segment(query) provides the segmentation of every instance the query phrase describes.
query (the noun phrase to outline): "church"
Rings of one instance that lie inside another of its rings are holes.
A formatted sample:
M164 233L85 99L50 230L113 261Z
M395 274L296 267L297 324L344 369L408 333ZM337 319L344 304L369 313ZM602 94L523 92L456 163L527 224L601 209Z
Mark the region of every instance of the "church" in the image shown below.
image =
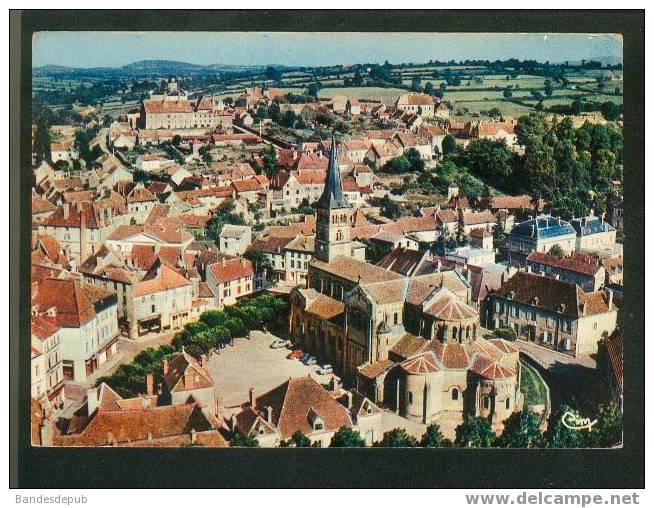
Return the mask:
M470 304L470 285L456 269L408 276L365 262L365 245L350 238L350 215L354 212L343 192L337 156L337 142L333 136L325 189L317 202L315 252L308 266L307 288L296 288L291 292L289 326L291 334L301 342L303 349L317 356L320 362L330 363L337 374L376 403L396 411L404 417L423 423L439 422L444 418L462 423L465 413L489 418L496 430L501 429L503 421L514 411L521 409L520 366L517 349L510 343L502 340L487 340L481 337L478 312Z

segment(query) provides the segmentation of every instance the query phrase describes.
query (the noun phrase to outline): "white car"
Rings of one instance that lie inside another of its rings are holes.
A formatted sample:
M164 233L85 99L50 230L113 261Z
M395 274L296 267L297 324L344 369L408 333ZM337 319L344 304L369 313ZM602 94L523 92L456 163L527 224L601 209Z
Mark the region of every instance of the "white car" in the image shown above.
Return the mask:
M331 365L329 364L325 364L323 365L318 367L317 372L320 375L328 375L333 373L333 369Z
M287 341L282 339L280 339L278 338L270 344L270 348L275 349L277 349L285 347L287 345Z
M306 365L308 366L315 365L317 362L316 358L314 356L310 356L305 362Z

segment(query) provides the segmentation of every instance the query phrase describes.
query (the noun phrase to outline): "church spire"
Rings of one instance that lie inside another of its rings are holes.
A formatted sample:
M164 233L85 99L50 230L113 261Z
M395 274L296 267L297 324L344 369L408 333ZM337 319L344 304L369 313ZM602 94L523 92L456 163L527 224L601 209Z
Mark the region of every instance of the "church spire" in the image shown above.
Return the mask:
M337 208L347 208L348 204L343 193L341 177L338 162L337 143L334 131L332 135L331 148L329 162L324 190L317 203L317 207L326 209Z

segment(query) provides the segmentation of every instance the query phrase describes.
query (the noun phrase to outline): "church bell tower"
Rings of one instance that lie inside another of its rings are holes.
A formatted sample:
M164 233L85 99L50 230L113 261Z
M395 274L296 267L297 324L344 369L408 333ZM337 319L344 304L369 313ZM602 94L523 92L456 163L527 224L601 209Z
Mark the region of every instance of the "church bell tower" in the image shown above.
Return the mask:
M330 262L339 255L352 256L352 250L350 236L350 215L351 209L343 192L339 165L337 159L337 140L333 133L327 176L323 193L317 202L316 221L315 258L324 262Z

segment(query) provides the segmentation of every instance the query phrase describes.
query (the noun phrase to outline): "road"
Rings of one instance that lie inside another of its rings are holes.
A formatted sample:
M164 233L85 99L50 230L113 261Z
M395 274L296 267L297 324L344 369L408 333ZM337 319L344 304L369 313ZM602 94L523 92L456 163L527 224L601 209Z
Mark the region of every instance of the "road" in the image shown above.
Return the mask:
M515 344L517 348L535 364L539 367L545 381L549 385L553 412L560 404L568 404L577 408L587 415L595 412L598 404L608 400L608 392L602 377L596 367L595 359L589 355L576 358L528 343L519 339Z

